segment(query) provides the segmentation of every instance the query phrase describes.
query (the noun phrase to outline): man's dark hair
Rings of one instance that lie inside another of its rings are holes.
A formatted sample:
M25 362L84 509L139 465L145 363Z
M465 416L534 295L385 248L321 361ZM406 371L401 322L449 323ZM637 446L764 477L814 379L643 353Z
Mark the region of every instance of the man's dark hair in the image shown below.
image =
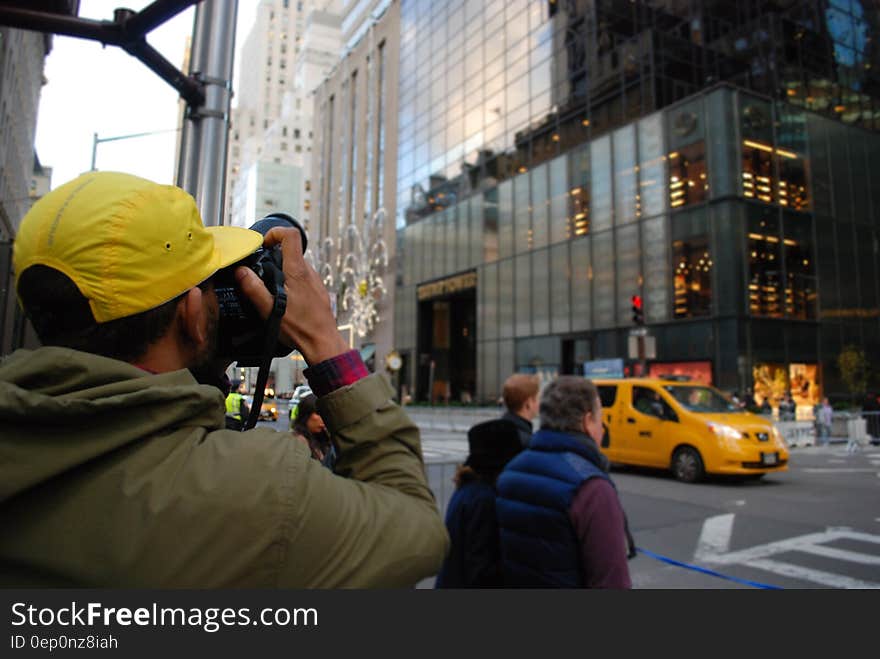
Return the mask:
M152 309L130 316L102 323L96 322L88 302L71 279L58 270L42 265L32 265L21 274L18 281L18 293L26 314L43 344L70 348L124 361L131 362L143 356L150 345L162 337L167 331L175 315L178 304L185 294Z
M541 429L553 430L563 432L582 432L582 419L586 413L594 411L600 404L597 387L588 379L577 376L559 376L544 388L539 408Z

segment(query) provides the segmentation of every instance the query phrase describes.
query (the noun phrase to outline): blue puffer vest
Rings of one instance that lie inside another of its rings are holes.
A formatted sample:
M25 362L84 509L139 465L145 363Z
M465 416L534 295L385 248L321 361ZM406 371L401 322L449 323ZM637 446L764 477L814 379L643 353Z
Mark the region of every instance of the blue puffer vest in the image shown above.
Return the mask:
M576 492L586 480L597 477L609 479L596 462L599 458L598 450L570 434L540 430L533 437L528 447L508 464L497 481L497 515L499 524L505 585L516 587L555 588L575 588L583 586L583 579L579 546L568 513Z

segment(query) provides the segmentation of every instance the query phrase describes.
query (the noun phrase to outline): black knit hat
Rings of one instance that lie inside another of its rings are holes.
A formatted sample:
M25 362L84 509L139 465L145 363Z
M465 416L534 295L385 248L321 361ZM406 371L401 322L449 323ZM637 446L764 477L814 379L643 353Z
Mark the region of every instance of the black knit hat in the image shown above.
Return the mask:
M522 446L517 428L512 421L504 419L495 419L476 424L468 430L468 439L470 452L465 464L478 472L500 472L510 460L522 450Z

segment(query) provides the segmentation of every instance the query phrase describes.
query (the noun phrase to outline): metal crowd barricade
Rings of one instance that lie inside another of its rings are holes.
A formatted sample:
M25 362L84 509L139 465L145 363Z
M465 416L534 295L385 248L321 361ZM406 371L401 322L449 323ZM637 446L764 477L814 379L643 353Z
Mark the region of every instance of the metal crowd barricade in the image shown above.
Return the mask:
M880 444L880 411L867 411L860 413L865 422L865 437L866 441L873 445Z

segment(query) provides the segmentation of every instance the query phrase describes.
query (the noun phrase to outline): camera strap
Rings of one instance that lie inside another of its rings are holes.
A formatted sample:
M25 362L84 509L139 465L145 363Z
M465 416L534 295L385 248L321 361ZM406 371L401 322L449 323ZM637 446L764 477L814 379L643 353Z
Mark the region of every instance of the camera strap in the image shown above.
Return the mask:
M287 296L283 284L284 280L283 273L273 262L266 262L264 266L264 281L270 280L274 291L274 303L266 323L264 346L251 408L248 418L242 426L242 431L251 429L255 426L259 418L272 361L275 354L280 328L281 321L286 309Z

